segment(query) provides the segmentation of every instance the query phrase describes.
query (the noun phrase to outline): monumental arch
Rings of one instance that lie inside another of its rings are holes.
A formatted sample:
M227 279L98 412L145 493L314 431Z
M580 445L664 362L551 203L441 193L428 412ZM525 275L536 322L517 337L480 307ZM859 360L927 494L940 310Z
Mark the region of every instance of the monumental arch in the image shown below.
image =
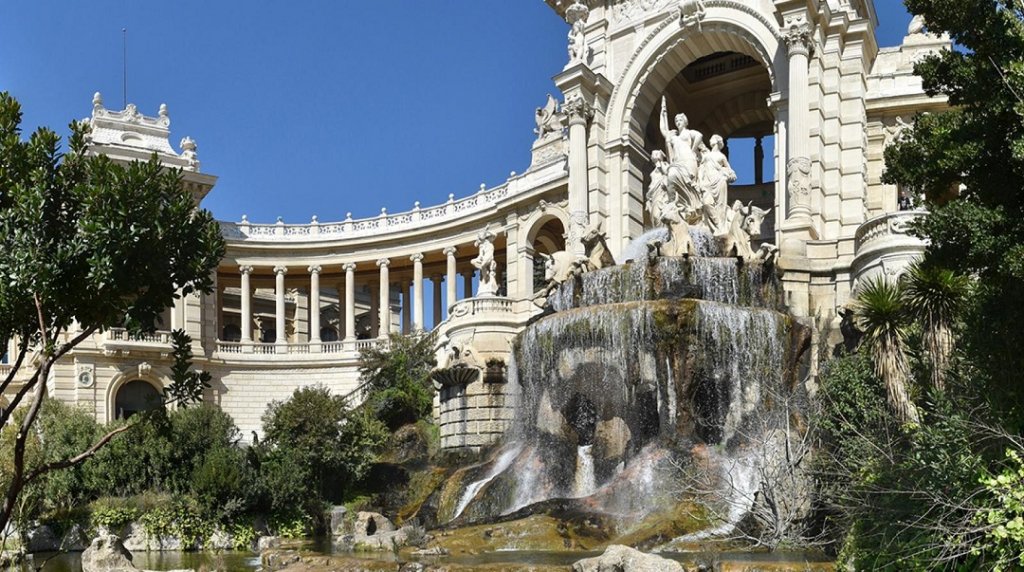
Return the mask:
M900 210L900 189L881 183L884 150L920 112L941 112L946 101L926 96L912 66L922 55L950 47L949 39L929 35L916 20L899 46L877 46L874 0L545 0L568 23L567 64L552 71L558 94L538 94L537 116L522 121L537 134L527 168L501 184L436 205L415 204L412 210L332 221L285 222L222 221L227 246L212 295L187 295L167 312L160 331L139 336L118 328L94 335L55 366L47 387L52 397L87 408L102 422L139 410L146 394L169 384L170 329L183 328L193 339L196 367L210 372L214 381L203 399L228 411L247 437L260 430L260 418L269 402L287 398L298 385L319 383L358 402L359 349L386 343L388 334L436 330L440 366L461 366L459 373L436 381L435 409L445 448L480 448L502 436L517 400L517 389L507 384L511 339L541 311L536 299L557 260L605 259L623 264L638 240L658 224L646 208L671 128L681 129L702 158L744 140L753 147L753 180L729 183L725 198L768 212L753 246L775 257L790 311L829 336L858 282L871 275L898 275L924 248L907 230L907 223L925 212ZM96 93L91 116L91 150L125 162L155 155L169 167L182 169L184 182L200 204L218 179L202 170L196 142L187 137L172 148L168 107L148 117L131 105L121 111L108 109Z

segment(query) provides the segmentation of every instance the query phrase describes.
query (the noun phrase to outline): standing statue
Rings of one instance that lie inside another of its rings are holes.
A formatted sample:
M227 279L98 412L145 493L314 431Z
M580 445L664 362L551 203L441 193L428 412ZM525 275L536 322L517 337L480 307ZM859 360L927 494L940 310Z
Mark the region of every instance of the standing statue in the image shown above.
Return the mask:
M737 175L730 165L727 156L723 153L724 143L723 138L717 134L712 136L710 142L711 148L706 150L702 154L699 172L699 185L701 192L703 215L704 222L713 234L720 234L726 231L727 190L729 184L736 181Z
M586 59L586 53L585 22L582 20L577 20L571 26L568 35L568 52L570 65L577 63L585 63Z
M497 296L498 288L496 275L497 265L493 240L497 236L486 228L478 236L474 244L479 248L477 257L471 260L471 264L479 270L479 280L477 296Z
M688 129L688 117L681 112L675 116L675 129L671 129L668 122L668 109L666 100L663 96L660 123L660 129L666 143L669 165L667 169L667 187L677 194L687 214L687 218L693 213L701 211L701 201L697 181L699 162L698 156L702 143L702 135L697 131Z

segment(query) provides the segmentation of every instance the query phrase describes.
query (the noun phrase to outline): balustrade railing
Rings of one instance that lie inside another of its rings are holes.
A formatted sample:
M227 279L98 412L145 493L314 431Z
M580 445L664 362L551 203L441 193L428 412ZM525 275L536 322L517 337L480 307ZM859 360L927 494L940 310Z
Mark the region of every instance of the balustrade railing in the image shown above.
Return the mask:
M458 301L451 306L449 314L449 319L455 319L470 315L474 315L488 313L513 313L513 299L502 297L476 297Z
M298 355L355 353L366 348L386 346L388 339L367 339L330 342L291 343L283 344L254 342L250 343L241 342L217 341L217 352L223 354L229 354L236 358L245 355L265 356L270 355Z
M921 210L914 211L901 211L889 213L874 217L864 222L857 230L855 235L856 249L860 251L867 247L873 242L897 235L908 235L911 223L922 216L927 216L927 211Z
M112 328L106 331L106 340L117 342L129 342L159 344L170 344L172 340L171 332L167 331L157 331L150 333L141 332L133 333L123 328Z
M301 241L322 238L345 238L360 237L420 227L424 224L454 218L479 211L483 211L511 195L511 184L507 183L495 188L483 190L467 198L456 200L452 197L444 204L426 208L416 207L408 212L389 214L384 209L380 215L363 219L352 219L351 216L340 222L321 223L315 219L307 224L287 224L280 220L273 224L254 224L245 219L238 223L220 222L222 232L227 238L236 239Z

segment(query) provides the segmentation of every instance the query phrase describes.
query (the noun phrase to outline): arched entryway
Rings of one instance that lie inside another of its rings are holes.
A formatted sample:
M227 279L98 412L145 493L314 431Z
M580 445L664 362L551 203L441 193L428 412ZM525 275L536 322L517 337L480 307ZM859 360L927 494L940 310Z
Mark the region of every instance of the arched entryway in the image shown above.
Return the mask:
M780 78L786 78L788 62L777 24L736 2L710 2L701 26L682 27L677 19L667 18L648 32L615 82L608 106L605 145L614 152L607 155L607 172L623 174L609 179L610 196L623 196L623 200L609 203L607 227L613 251L619 251L652 224L641 214L653 166L650 153L665 146L659 127L662 98L667 98L670 116L685 112L689 119L689 128L700 130L706 141L716 134L733 141L734 148L742 148L745 171L753 171L755 149L762 160L759 179L763 188L753 190L742 199L776 208L780 185L772 181L784 162L785 150L779 141L780 122L784 133L785 116L779 117ZM752 173L747 182L756 183Z
M127 419L138 413L158 409L163 407L162 393L158 388L148 381L140 379L133 379L119 386L115 392L114 401L114 419Z

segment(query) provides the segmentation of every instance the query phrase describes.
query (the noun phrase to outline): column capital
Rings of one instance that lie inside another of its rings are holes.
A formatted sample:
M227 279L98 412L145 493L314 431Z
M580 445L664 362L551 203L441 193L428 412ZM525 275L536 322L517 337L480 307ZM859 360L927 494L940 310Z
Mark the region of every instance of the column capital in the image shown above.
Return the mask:
M239 267L239 272L244 275L248 275L252 273L254 269L253 266L249 265L243 265Z
M322 267L319 265L310 265L307 269L310 274L320 274L322 271Z
M563 112L568 118L569 125L578 124L586 125L594 115L594 107L588 102L584 98L581 94L575 93L568 97L562 107Z
M285 266L281 265L278 265L273 268L275 274L282 275L283 275L287 274L288 270L289 269Z
M354 262L350 262L342 264L342 269L347 272L354 272L357 266L358 265Z
M450 257L454 257L458 250L455 246L451 246L444 249L443 252L446 256Z
M813 29L811 24L808 20L805 13L789 15L785 17L782 31L783 39L787 46L789 56L801 55L808 56L813 49Z
M385 267L389 266L390 262L390 259L386 258L381 258L376 261L376 265L379 267Z
M417 253L410 256L410 260L414 262L422 262L425 256L421 253Z

